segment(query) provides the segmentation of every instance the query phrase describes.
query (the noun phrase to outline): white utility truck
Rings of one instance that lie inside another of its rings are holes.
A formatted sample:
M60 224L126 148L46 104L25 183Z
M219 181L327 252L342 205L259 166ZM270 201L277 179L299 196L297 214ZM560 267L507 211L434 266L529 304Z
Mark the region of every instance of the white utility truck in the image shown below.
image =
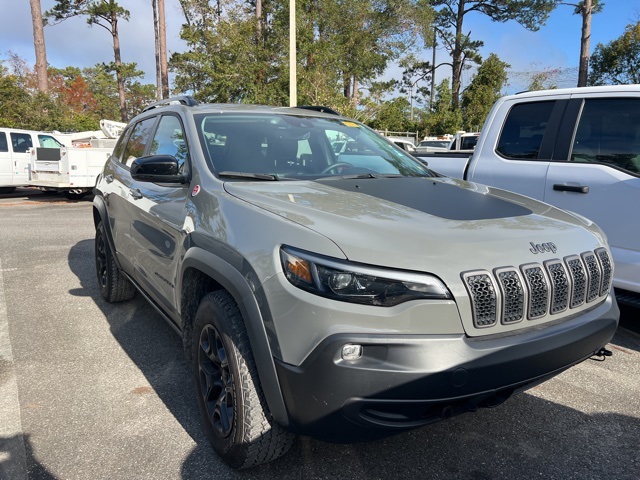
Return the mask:
M71 146L58 146L54 148L38 147L30 149L30 174L28 185L37 187L46 191L59 191L66 197L70 199L79 199L91 192L96 184L96 179L110 155L120 133L126 124L103 120L100 123L102 135L98 132L82 132L78 134L65 134L64 143Z
M55 138L52 134L38 131L9 128L0 128L0 193L10 193L15 191L16 187L29 185L29 178L30 162L31 158L30 151L31 147L50 148L60 148L63 144Z

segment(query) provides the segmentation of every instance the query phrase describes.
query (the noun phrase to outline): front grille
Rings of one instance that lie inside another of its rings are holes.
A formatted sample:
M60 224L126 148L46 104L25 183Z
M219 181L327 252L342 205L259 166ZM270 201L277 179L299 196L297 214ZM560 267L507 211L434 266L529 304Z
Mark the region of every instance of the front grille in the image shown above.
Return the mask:
M483 270L476 270L462 273L462 278L470 298L474 325L478 328L485 328L500 324L513 324L524 320L536 320L549 315L556 315L592 302L607 295L610 290L613 277L613 264L606 249L601 248L594 251L546 261L542 264L536 263L525 264L518 267L499 267L490 272Z

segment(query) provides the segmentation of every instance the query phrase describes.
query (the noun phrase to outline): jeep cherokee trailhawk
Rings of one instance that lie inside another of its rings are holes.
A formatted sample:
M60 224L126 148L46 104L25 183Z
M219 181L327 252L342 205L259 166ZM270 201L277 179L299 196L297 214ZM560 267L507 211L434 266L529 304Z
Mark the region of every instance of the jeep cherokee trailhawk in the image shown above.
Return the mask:
M296 433L338 442L366 439L428 424L436 420L502 402L512 394L592 356L609 354L604 348L617 327L619 311L611 293L613 267L605 236L597 226L585 218L510 192L437 175L386 139L356 121L313 109L201 104L189 97L180 97L148 106L123 132L97 183L94 203L96 268L102 295L109 302L131 299L138 290L182 336L186 352L192 362L197 395L207 436L222 459L235 468L245 468L271 460L287 452Z

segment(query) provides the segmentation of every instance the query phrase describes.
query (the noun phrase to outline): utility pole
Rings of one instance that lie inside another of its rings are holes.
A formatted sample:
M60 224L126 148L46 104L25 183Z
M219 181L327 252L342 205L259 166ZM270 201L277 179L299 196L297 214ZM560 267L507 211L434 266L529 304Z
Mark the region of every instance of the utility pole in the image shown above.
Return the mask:
M290 76L289 80L290 82L289 90L290 100L290 107L294 107L297 106L297 88L296 53L296 16L295 12L296 6L295 0L289 0L289 6L290 10L289 19L289 29L290 45L289 43L290 53L289 58Z

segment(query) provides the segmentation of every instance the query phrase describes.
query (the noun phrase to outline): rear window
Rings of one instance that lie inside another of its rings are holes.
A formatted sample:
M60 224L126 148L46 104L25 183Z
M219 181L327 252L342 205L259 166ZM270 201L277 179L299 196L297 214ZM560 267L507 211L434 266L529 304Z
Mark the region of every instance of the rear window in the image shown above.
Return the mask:
M514 106L509 112L499 138L496 150L501 156L511 159L528 159L533 160L538 159L540 148L554 106L556 101L521 103Z
M634 98L609 98L607 99L587 99L584 104L574 138L570 157L570 161L584 163L599 163L609 165L636 175L640 174L640 99Z

